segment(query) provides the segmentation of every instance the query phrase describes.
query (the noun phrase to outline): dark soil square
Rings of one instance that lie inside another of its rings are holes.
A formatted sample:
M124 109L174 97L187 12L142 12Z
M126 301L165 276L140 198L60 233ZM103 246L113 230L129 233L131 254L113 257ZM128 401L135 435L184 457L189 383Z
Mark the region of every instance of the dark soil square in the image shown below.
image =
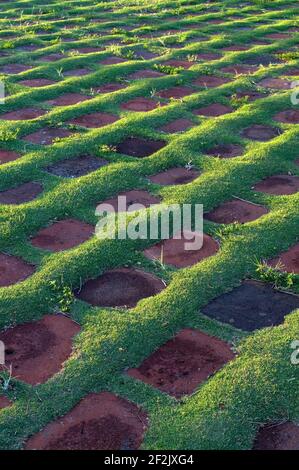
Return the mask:
M138 112L146 112L151 111L156 108L160 105L156 101L146 98L139 97L131 100L125 103L121 103L121 109Z
M250 222L257 219L268 212L267 209L262 206L250 203L242 200L235 199L224 203L212 211L205 215L205 219L218 223L222 224L241 223L245 223Z
M293 423L289 422L283 423L274 423L267 425L261 427L256 437L253 447L254 450L271 450L269 451L278 450L299 450L299 426Z
M177 86L164 90L162 90L157 93L158 96L162 98L167 98L167 99L171 98L180 99L186 96L188 96L194 93L195 92L192 88L185 86Z
M185 184L189 183L200 176L200 171L194 169L180 168L171 168L171 169L149 177L149 180L153 183L161 185L176 185Z
M12 366L12 372L17 378L30 384L35 385L46 381L61 369L62 365L68 358L72 351L72 339L80 330L78 324L62 315L46 315L41 320L34 322L17 325L4 331L0 332L0 340L4 342L5 346L5 354L6 366Z
M147 157L151 155L164 147L167 143L161 140L156 140L144 139L137 137L130 137L121 142L116 147L117 152L120 153L139 158Z
M66 77L78 77L87 75L91 73L91 70L86 68L82 68L78 69L74 69L63 72L63 76Z
M288 110L282 111L276 114L274 118L274 120L288 124L299 124L299 111L296 109L290 109Z
M299 274L299 243L297 243L297 244L293 246L286 251L280 254L277 258L273 259L269 262L270 265L274 267L278 265L285 271L292 273Z
M30 120L35 119L46 114L46 111L41 109L33 108L24 108L26 109L21 109L5 113L5 114L0 115L0 120Z
M280 129L272 127L265 125L261 125L255 124L257 125L252 125L252 126L243 130L241 134L244 137L248 139L259 141L267 141L272 139L280 135L282 132Z
M233 359L234 355L228 344L216 338L199 331L191 329L184 329L178 333L175 337L164 344L150 356L136 369L129 369L128 374L157 388L177 398L193 393L199 385L224 366L229 361Z
M19 158L21 156L17 152L5 150L0 150L0 165L3 164L8 163L15 160Z
M20 84L29 87L38 88L53 85L58 83L52 80L40 78L41 79L31 79L25 80L18 82Z
M28 70L32 69L32 66L28 66L23 64L8 64L1 67L0 72L0 73L11 74L18 74L22 72L28 71Z
M188 119L182 118L171 122L163 126L159 129L163 132L170 133L175 133L182 132L189 129L194 126L194 123L190 120Z
M211 61L216 60L221 58L221 54L217 53L200 53L198 54L197 55L197 59L205 61Z
M208 155L217 157L222 158L232 158L240 156L244 153L244 151L243 147L237 144L219 144L210 149L205 152Z
M270 77L271 78L266 78L262 80L257 84L265 88L274 89L283 89L283 90L292 88L291 87L291 84L292 82L286 79Z
M7 398L4 396L0 396L0 410L8 407L12 404L11 403L8 398Z
M52 54L51 54L44 56L38 58L38 61L47 62L53 62L58 61L66 57L63 54L59 53L54 53Z
M75 159L70 159L61 161L54 164L46 168L46 171L54 175L66 178L75 178L80 177L96 170L108 164L108 161L103 159L87 155L85 156L81 156Z
M264 93L255 92L257 91L253 91L247 90L249 91L242 91L238 92L235 94L238 99L242 98L246 98L248 102L252 102L266 97L268 95Z
M208 257L209 257L217 253L219 247L216 241L211 237L203 233L203 245L200 249L192 250L186 250L186 243L190 242L192 243L195 239L199 240L200 234L196 234L194 238L190 240L186 236L182 235L181 238L176 239L174 238L165 240L147 249L143 252L146 257L153 260L161 260L161 256L164 263L180 268L188 267L197 263ZM191 235L189 232L187 236ZM163 257L162 254L162 248L163 250ZM187 234L187 231L183 232Z
M48 227L39 231L36 236L31 239L32 245L38 248L56 252L73 248L91 238L94 233L94 227L78 220L70 219L65 219L54 223Z
M274 326L282 323L286 315L299 308L299 297L275 290L270 284L265 284L258 281L245 281L238 287L229 292L218 297L202 309L202 313L207 316L223 323L229 323L235 327L247 331L253 331L261 328Z
M107 113L101 112L96 112L94 113L86 114L78 117L69 121L69 123L77 125L88 128L100 128L113 123L120 119L119 118L118 116Z
M120 208L118 203L119 201L118 196L126 197L124 207L124 211L131 211L135 208L130 207L135 204L139 204L147 208L154 204L158 204L161 200L159 198L152 195L148 192L143 190L132 190L130 191L120 193L117 197L111 198L104 201L103 204L110 204L113 208L115 212L119 212Z
M100 62L98 63L101 65L113 65L122 63L127 62L127 59L126 59L119 57L106 57L108 58L104 59Z
M77 93L67 93L48 101L46 101L46 104L53 106L65 106L74 105L81 102L91 99L91 97L90 96Z
M246 62L246 65L253 65L260 66L258 65L268 66L272 64L278 64L282 63L282 61L276 57L268 54L262 54L264 55L260 55L245 59L244 62Z
M71 136L74 132L69 131L65 129L59 128L45 128L37 131L24 137L23 136L23 140L30 142L34 144L45 145L51 145L54 141L54 140L60 138L58 139L65 138Z
M163 63L163 65L171 66L172 67L179 68L181 67L185 69L188 69L194 65L195 65L195 63L190 61L182 60L171 59L173 60L169 60Z
M144 433L147 427L147 416L145 412L132 403L116 396L108 392L102 392L98 394L90 394L80 401L68 414L49 424L42 430L34 436L30 437L25 446L25 450L131 450L138 449L142 442Z
M198 87L212 88L220 86L227 83L231 82L231 79L222 77L219 77L211 75L204 75L193 81L193 85L200 86Z
M19 282L24 280L32 275L35 271L35 267L27 263L19 258L2 253L0 253L0 287L4 287L15 284Z
M208 105L208 106L193 110L193 113L197 115L201 115L209 117L216 117L229 113L233 112L233 110L231 107L218 103L214 103L210 105Z
M95 92L99 94L110 93L126 88L127 86L126 84L114 83L108 83L96 88L95 87Z
M106 272L97 278L90 280L85 283L80 291L76 293L77 298L89 303L94 306L111 307L133 307L137 304L139 300L156 295L165 288L165 284L160 279L153 275L139 270L127 268L122 268Z
M43 192L43 188L41 184L33 182L29 182L15 188L0 192L0 204L13 204L17 205L29 202L33 200L40 194Z
M251 74L257 71L259 67L255 66L246 65L238 64L234 64L236 65L227 66L221 69L222 72L225 73L229 73L237 75L247 74Z
M254 186L254 189L258 191L274 195L288 195L293 194L299 191L299 177L295 176L287 175L274 175L263 180Z

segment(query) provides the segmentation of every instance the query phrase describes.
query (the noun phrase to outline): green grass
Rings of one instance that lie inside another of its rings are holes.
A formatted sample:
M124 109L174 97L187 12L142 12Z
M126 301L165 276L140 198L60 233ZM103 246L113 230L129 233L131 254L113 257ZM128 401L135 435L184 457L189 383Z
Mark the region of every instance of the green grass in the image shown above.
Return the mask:
M15 379L6 394L15 404L0 412L0 449L21 448L26 438L69 410L90 391L110 390L142 406L149 413L150 425L142 447L152 449L250 449L258 427L273 420L299 420L299 368L290 364L291 342L299 337L299 311L293 312L281 326L248 334L204 317L200 312L201 307L220 294L230 290L248 276L257 277L256 262L273 257L294 244L298 238L299 215L298 211L299 195L271 196L253 192L253 185L266 176L289 172L299 176L299 167L294 163L298 156L298 126L278 124L272 117L279 111L291 108L289 91L272 91L268 96L252 103L233 100L234 112L213 120L195 116L191 110L215 102L229 104L238 90L262 90L257 83L264 78L287 76L288 69L299 67L298 55L289 55L282 64L259 68L254 75L231 77L232 81L218 88L205 89L194 86L194 94L147 113L124 112L119 105L137 96L150 97L153 92L179 84L190 85L201 73L225 76L220 69L261 54L295 50L299 40L298 32L287 38L255 46L244 52L225 52L220 49L233 43L247 44L268 34L298 27L298 7L295 1L254 1L240 9L239 2L156 1L136 0L98 3L86 0L58 2L21 1L0 4L1 48L12 55L0 58L0 68L5 64L18 62L34 66L31 70L17 75L2 75L10 93L0 113L34 105L49 110L48 114L33 121L0 121L0 148L24 153L22 159L0 166L0 191L30 181L40 181L46 190L38 199L21 206L0 206L0 250L18 255L39 265L36 274L19 285L0 289L0 327L38 319L68 302L68 293L86 280L116 266L130 265L142 267L165 279L169 287L158 295L142 301L133 310L91 308L79 300L72 303L70 314L83 327L75 342L75 351L61 372L44 384L33 388ZM138 188L147 189L163 198L163 202L202 203L206 212L235 196L266 205L268 214L253 223L226 228L210 223L205 223L205 232L218 237L221 229L221 248L217 255L185 270L164 269L144 258L141 251L153 241L103 241L94 238L75 249L55 254L32 248L27 239L56 219L72 217L96 224L94 210L98 203L123 191ZM228 341L239 351L236 359L207 381L192 395L179 402L145 384L124 375L125 368L135 366L181 329L191 326ZM66 121L95 110L118 114L121 120L102 129L84 130L49 147L31 145L23 142L22 137L47 125L67 127ZM111 164L79 179L67 180L52 176L42 171L48 164L87 153L106 158ZM166 71L163 61L216 51L223 53L219 60L194 62L190 70L169 70L164 77L129 82L126 77L136 70L153 68ZM169 144L151 157L139 160L112 152L116 144L130 135L164 139ZM190 162L203 172L191 185L162 187L148 183L147 176L175 166L183 166ZM266 144L240 138L240 130L257 123L275 125L285 132ZM243 143L245 155L229 160L207 157L205 152L217 143ZM52 108L43 103L66 92L80 92L92 95L91 100L70 107ZM165 135L158 128L179 117L191 118L196 126L183 134ZM93 96L91 89L115 81L126 83L127 87L114 93ZM39 89L24 88L19 81L39 77L56 80L57 84ZM124 63L104 67L97 63L114 53L130 59ZM92 71L88 76L73 78L63 77L63 71L87 66ZM159 57L149 60L136 60L133 53L142 48L157 52ZM62 51L69 56L53 64L39 61L42 56ZM82 55L70 54L81 46L102 46L103 52ZM41 47L33 52L18 52L17 47L33 43ZM206 21L217 18L224 20L221 26ZM103 19L104 23L91 23L90 18ZM131 31L123 30L129 24L137 27ZM169 48L175 41L181 49ZM170 29L174 31L174 36L164 35ZM75 29L62 29L71 23ZM242 20L233 20L234 15L242 16ZM238 30L238 25L252 28ZM295 276L294 293L299 277ZM106 45L113 40L118 46ZM178 21L167 21L175 15ZM198 37L200 42L187 42ZM76 42L63 42L70 37ZM141 33L153 35L144 38Z

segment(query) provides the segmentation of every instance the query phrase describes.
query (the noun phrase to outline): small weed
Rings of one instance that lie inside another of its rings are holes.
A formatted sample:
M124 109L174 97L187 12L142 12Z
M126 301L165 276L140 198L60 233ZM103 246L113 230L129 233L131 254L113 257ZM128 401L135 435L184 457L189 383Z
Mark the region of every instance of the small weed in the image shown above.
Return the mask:
M60 312L65 313L70 311L70 308L73 303L74 299L74 295L71 288L63 283L63 281L60 283L59 284L56 280L50 281L50 285L51 289L52 290L55 297L55 304L59 309Z
M184 68L182 67L176 67L169 65L167 65L155 64L154 67L157 71L171 75L175 75L178 74L184 70Z
M291 289L296 283L296 274L290 273L283 271L283 265L279 262L274 267L270 266L264 261L256 263L256 272L260 280L273 284L273 287L287 290Z

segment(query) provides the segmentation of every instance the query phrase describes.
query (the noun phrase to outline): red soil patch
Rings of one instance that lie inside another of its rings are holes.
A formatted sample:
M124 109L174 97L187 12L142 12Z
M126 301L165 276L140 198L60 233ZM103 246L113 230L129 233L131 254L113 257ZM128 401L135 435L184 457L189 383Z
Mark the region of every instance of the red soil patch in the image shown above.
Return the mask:
M229 45L231 46L227 46L223 48L222 49L222 50L230 52L244 51L248 50L251 46L241 45Z
M128 79L134 80L137 79L156 78L163 76L165 76L166 75L162 73L157 71L151 70L146 70L148 69L144 70L137 71L133 73L128 76Z
M87 396L76 405L71 411L61 418L49 424L41 431L28 440L25 447L26 450L131 450L138 449L142 442L144 433L147 427L147 417L146 413L132 403L116 396L108 392L103 392L98 394L91 394Z
M148 258L154 260L156 259L161 260L162 246L163 248L163 262L167 264L182 268L190 266L199 262L206 258L216 254L219 248L217 242L211 237L209 235L203 234L203 245L200 249L194 250L186 250L185 244L189 242L193 243L194 239L189 240L184 236L179 239L173 239L164 240L144 251L144 255ZM196 239L199 239L199 234L196 234ZM187 235L191 235L189 231Z
M227 73L231 73L236 75L243 74L250 74L255 72L259 69L258 68L257 66L244 65L240 64L236 64L234 65L228 66L221 69L222 72Z
M46 170L47 172L55 175L60 177L71 178L76 178L85 175L98 169L108 164L108 161L101 158L96 157L89 155L81 155L80 157L72 159L68 159L57 162L47 167Z
M9 112L2 115L0 115L0 119L3 120L30 120L35 119L46 114L46 111L44 110L39 109L35 108L27 108L25 109L21 109L14 111Z
M231 81L229 78L226 78L209 75L203 75L194 81L193 84L197 86L211 88L220 86Z
M33 200L40 194L43 192L43 187L38 183L30 182L21 185L15 188L0 192L0 204L14 204L16 205L26 203Z
M165 146L167 142L160 140L154 140L144 139L137 137L129 137L117 145L116 149L118 153L122 153L134 157L141 158L149 156L156 152Z
M59 53L54 53L52 54L51 54L44 56L38 58L38 61L49 62L54 62L62 59L66 57L63 54Z
M259 86L261 86L265 88L276 89L290 89L291 87L291 82L288 80L280 78L266 78L259 82Z
M47 315L38 321L19 325L0 332L0 340L4 342L5 346L5 354L6 366L12 366L13 375L19 379L33 385L45 382L61 369L62 365L70 355L72 351L72 338L80 331L80 327L76 323L62 315Z
M290 69L286 71L285 70L284 75L289 76L299 76L299 69Z
M89 69L83 68L79 68L81 69L77 69L69 70L65 72L63 72L63 75L66 77L78 77L87 75L91 73L91 70Z
M80 48L76 49L80 54L85 54L101 52L105 49L104 48L96 47L78 47Z
M147 112L152 110L158 107L158 103L152 100L147 98L140 97L131 100L125 103L121 103L121 108L125 110L140 112Z
M137 304L139 300L156 295L164 289L165 285L160 279L153 275L140 270L129 268L121 268L105 272L104 274L95 279L90 280L85 283L79 293L75 294L78 298L94 306L111 307L133 307Z
M6 408L11 405L11 403L9 399L4 396L0 396L0 410Z
M221 368L229 361L233 359L234 355L228 344L216 338L199 331L191 329L184 329L178 333L175 337L164 344L150 356L136 369L129 369L128 374L153 386L177 398L193 393L200 384Z
M224 105L220 103L213 103L213 104L194 110L193 109L193 113L197 115L201 115L209 117L216 117L229 113L233 112L232 108L226 105Z
M282 132L277 128L272 127L265 125L254 125L250 127L243 130L241 134L245 138L254 140L259 141L267 141L272 139L275 137L279 136Z
M243 147L237 144L219 144L221 145L217 145L205 152L208 155L214 156L222 158L233 158L239 156L241 156L244 152Z
M277 40L275 39L287 39L291 37L293 35L286 33L273 33L266 35L265 38Z
M81 102L91 99L91 97L90 96L77 93L67 93L48 101L46 101L46 104L53 106L65 106L74 105Z
M294 424L290 422L279 424L272 424L261 427L256 437L253 447L254 450L299 450L299 426Z
M7 64L0 69L0 73L13 74L18 74L26 71L32 69L32 66L28 66L23 64Z
M153 183L161 185L170 185L187 184L195 179L200 176L200 171L192 169L189 170L185 168L173 168L155 175L149 177L149 180Z
M38 88L41 87L48 86L58 83L56 82L48 79L44 79L40 78L42 79L33 79L20 81L19 84L29 87L34 87Z
M162 126L160 130L167 133L173 133L182 132L194 126L194 124L191 120L183 118L182 118L171 122L163 126Z
M108 58L104 59L100 62L98 63L101 65L111 65L118 64L122 63L127 62L127 59L126 59L119 57L106 57Z
M299 110L291 109L283 111L282 111L276 114L274 118L274 120L285 123L290 124L299 124Z
M174 67L181 67L185 69L188 69L194 65L196 63L183 60L169 60L165 62L164 61L163 65L166 65Z
M24 280L30 276L35 272L35 267L27 263L19 258L2 253L0 253L0 287L4 287L15 284L19 282Z
M17 152L5 150L0 150L0 165L3 164L13 161L19 158L21 156Z
M217 208L205 215L205 218L209 220L217 223L226 224L230 224L236 222L240 223L244 223L249 222L254 220L269 212L264 207L254 204L236 199L222 204Z
M113 92L126 88L127 85L123 84L113 83L109 83L96 88L95 89L96 93L109 93Z
M25 140L34 144L47 145L48 145L52 144L55 139L60 138L64 138L68 137L74 133L65 129L57 128L45 128L38 131L37 131L22 138Z
M269 263L270 265L274 267L278 264L282 267L283 270L289 272L297 274L299 274L299 243L297 243L297 244L293 246L288 250L279 255L277 258L272 259Z
M70 219L66 219L54 223L48 227L39 231L37 235L31 239L32 245L38 248L56 252L73 248L89 239L94 233L94 227L78 220Z
M147 60L152 59L158 57L158 54L156 54L152 52L145 50L138 50L140 51L135 51L135 53L136 57L141 58Z
M99 112L95 112L95 113L88 114L81 116L78 117L68 122L70 123L88 128L98 128L103 127L107 125L109 125L115 122L119 119L118 116L113 115L108 113Z
M160 201L160 199L143 190L130 190L132 191L122 192L117 196L126 196L126 203L124 211L133 210L129 208L134 204L140 204L147 208L148 207L153 204L158 204ZM102 204L109 204L113 207L115 212L119 212L118 201L118 197L105 200Z
M248 102L252 102L258 100L256 99L261 99L266 97L268 95L254 91L240 91L242 92L237 92L236 95L237 98L247 98Z
M162 90L158 92L158 96L164 98L175 98L179 99L192 94L195 92L192 88L184 86L177 86L164 90Z
M197 58L201 60L207 61L211 61L216 60L220 58L221 58L221 54L217 53L199 53L198 55L197 53Z
M295 176L287 175L275 175L270 177L263 180L254 186L254 189L258 191L274 195L288 195L293 194L299 191L299 177Z

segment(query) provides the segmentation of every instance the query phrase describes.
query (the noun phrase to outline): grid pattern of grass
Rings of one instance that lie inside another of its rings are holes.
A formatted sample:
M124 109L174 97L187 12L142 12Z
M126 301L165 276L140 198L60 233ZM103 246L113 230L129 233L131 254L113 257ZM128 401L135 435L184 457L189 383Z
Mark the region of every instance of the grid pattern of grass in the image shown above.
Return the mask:
M224 1L220 2L123 0L99 3L88 1L24 1L0 3L1 46L0 69L7 64L20 63L32 65L31 69L15 75L2 75L9 93L0 113L33 106L47 110L48 114L31 121L0 121L0 147L24 154L21 159L0 166L0 191L30 181L41 182L45 191L35 201L19 206L0 205L0 251L17 255L39 265L38 272L21 284L0 289L0 327L38 319L57 308L64 287L74 290L84 281L116 266L140 266L167 280L168 286L160 295L141 301L133 310L91 308L82 302L74 301L70 314L83 328L76 340L75 351L61 372L44 384L32 387L15 380L7 395L15 405L0 412L0 449L21 448L26 438L69 410L90 391L110 390L141 405L149 414L150 424L143 446L150 449L250 449L259 424L270 421L299 418L299 369L290 363L290 343L299 336L299 311L289 315L283 325L247 335L229 326L224 326L200 314L200 308L213 298L237 285L244 277L255 276L255 260L271 258L295 243L298 237L299 215L298 211L299 195L271 196L252 191L252 186L266 176L289 172L298 176L298 126L278 123L272 117L280 111L291 108L290 91L273 90L255 103L231 99L238 90L266 91L257 84L264 78L288 76L289 69L299 68L297 17L299 9L296 1ZM96 204L122 191L143 187L162 197L164 202L188 203L201 202L207 211L235 196L266 205L270 213L255 222L222 230L213 223L205 223L205 232L221 238L221 248L218 254L190 268L182 270L164 269L145 259L141 253L148 241L101 241L94 238L75 249L54 255L32 247L27 239L54 220L70 217L96 224L94 212ZM191 326L229 341L238 349L238 357L198 389L195 394L179 402L154 389L123 374L125 368L135 366L178 331ZM147 113L128 112L121 109L120 104L141 96L156 99L158 91L177 85L189 85L203 73L230 77L232 81L216 88L194 87L194 94ZM87 153L107 159L110 164L90 174L74 180L61 179L43 171L49 164ZM113 146L131 135L164 140L169 144L151 157L140 160L114 153ZM146 177L175 166L184 166L189 162L202 171L201 176L189 185L161 187L149 183ZM254 74L233 76L221 72L222 68L262 54L274 53L292 52L283 63L260 68ZM70 128L75 134L46 147L30 144L21 138L45 126ZM121 117L117 122L99 129L78 129L66 124L70 119L96 111L109 112ZM254 142L241 138L240 131L253 124L266 124L281 128L283 133L269 142ZM214 144L239 143L246 148L243 156L226 160L208 157L205 153ZM212 119L195 116L192 110L215 102L235 106L232 113ZM66 92L90 94L91 100L71 106L55 108L44 103ZM162 125L182 117L192 119L195 127L182 134L165 134L158 130ZM128 81L128 76L137 70L157 68L168 72L164 77ZM113 93L93 94L94 87L113 82L124 83L125 87ZM42 88L24 88L21 80L45 78L58 82ZM172 59L192 61L190 69L165 69L162 64ZM112 54L127 59L122 63L103 66L98 63ZM66 70L90 68L90 73L82 77L64 77ZM226 52L222 48L233 44L253 45L248 51ZM157 53L158 57L148 59L136 58L135 53L142 49ZM66 57L51 63L42 61L43 56L62 52ZM222 54L217 60L198 60L197 55L213 52ZM104 48L100 52L81 54L75 51L87 46ZM267 39L267 34L287 32L285 39ZM29 43L40 47L28 52L19 49ZM262 46L253 43L257 40L266 41ZM213 23L213 19L222 20L221 25Z

